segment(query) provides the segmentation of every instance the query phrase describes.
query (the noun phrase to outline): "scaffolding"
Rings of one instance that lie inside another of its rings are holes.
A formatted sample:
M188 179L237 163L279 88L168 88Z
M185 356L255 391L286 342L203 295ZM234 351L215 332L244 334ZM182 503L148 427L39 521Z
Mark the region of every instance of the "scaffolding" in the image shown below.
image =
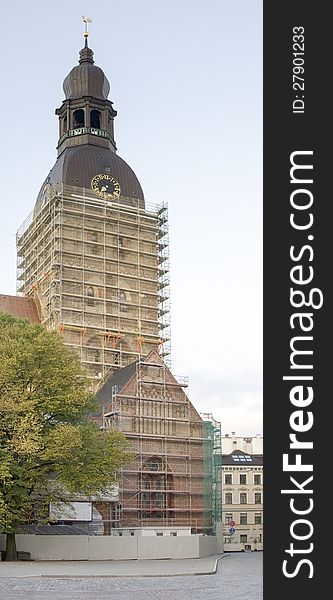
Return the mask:
M170 342L168 209L166 205L150 205L144 208L141 200L125 199L109 202L95 198L90 190L60 184L51 189L37 211L32 212L17 232L17 294L35 298L39 306L42 323L49 329L58 329L63 336L66 344L76 350L96 387L112 372L132 362L139 356L145 356L154 348L158 348L160 354L166 361L170 362Z
M212 521L205 524L205 534L216 534L216 523L222 521L222 446L221 423L215 420L211 413L200 413L203 420L204 438L204 471L205 475L204 490L204 503L206 515L211 508Z
M157 354L152 353L146 360L138 359L132 379L120 388L113 385L110 402L103 410L103 428L108 429L114 427L124 432L135 454L135 460L120 471L119 478L119 512L117 526L126 527L159 526L186 526L191 527L192 532L203 532L212 521L212 506L205 507L203 502L205 478L203 424L199 415L194 409L185 392L188 383L187 378L174 377Z

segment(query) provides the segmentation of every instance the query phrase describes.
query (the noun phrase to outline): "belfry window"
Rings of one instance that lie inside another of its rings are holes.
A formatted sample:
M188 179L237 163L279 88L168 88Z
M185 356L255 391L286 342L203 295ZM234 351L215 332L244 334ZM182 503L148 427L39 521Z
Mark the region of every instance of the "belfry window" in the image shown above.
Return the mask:
M74 130L76 128L84 127L85 123L84 114L84 110L82 109L77 109L79 110L75 110L73 114L73 126Z
M90 127L100 129L100 111L96 110L91 110L90 117Z
M87 294L88 298L87 303L88 306L94 306L94 289L92 287L88 287L87 290Z

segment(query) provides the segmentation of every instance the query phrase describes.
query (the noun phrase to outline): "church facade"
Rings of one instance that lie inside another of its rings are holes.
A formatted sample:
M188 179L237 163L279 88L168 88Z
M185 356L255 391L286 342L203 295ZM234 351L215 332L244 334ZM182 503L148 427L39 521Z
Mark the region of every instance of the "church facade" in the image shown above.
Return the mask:
M170 350L169 313L168 221L167 206L147 205L141 186L133 170L117 155L114 134L114 119L117 114L108 98L110 85L102 70L94 64L93 55L85 36L85 46L80 52L79 64L72 69L64 82L65 99L56 112L59 119L58 157L55 164L43 183L33 210L17 232L18 270L18 298L0 297L0 308L21 316L34 305L34 316L49 330L59 330L66 344L78 353L97 397L101 412L95 417L104 430L115 427L124 432L133 450L133 461L119 473L119 497L117 501L95 503L95 507L102 516L105 532L122 527L186 526L197 532L214 533L215 522L221 520L220 431L209 418L203 419L192 405L186 393L186 380L174 377L168 367Z

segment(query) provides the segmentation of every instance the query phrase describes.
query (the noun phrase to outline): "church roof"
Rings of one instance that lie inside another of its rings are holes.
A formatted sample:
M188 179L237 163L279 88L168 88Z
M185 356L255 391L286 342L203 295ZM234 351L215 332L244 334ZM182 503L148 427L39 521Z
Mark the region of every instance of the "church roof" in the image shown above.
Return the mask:
M95 396L100 413L103 406L105 407L111 403L113 392L126 394L129 393L129 388L124 389L127 384L131 386L130 381L134 379L136 375L140 378L139 373L144 366L149 367L163 367L165 380L166 385L174 385L182 387L166 365L161 357L156 350L152 350L146 357L132 363L110 375L102 385ZM192 420L201 422L202 418L190 402ZM186 399L186 395L183 389L183 395Z
M110 402L112 395L112 389L116 386L118 389L118 391L123 388L126 383L128 383L132 376L135 374L137 366L137 360L120 369L113 374L109 377L98 391L96 395L96 399L100 407Z
M20 318L23 318L35 323L39 323L40 321L37 305L32 298L22 297L7 295L0 295L0 312L7 313Z

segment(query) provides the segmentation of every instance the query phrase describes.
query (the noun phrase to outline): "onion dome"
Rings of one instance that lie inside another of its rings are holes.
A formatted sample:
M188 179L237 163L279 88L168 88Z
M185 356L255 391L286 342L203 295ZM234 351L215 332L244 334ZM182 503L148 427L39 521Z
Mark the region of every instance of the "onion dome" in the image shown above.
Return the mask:
M94 65L93 52L88 46L86 37L84 48L79 52L79 65L73 68L64 80L63 87L66 99L75 100L87 96L97 99L106 100L110 92L110 84L102 69Z

